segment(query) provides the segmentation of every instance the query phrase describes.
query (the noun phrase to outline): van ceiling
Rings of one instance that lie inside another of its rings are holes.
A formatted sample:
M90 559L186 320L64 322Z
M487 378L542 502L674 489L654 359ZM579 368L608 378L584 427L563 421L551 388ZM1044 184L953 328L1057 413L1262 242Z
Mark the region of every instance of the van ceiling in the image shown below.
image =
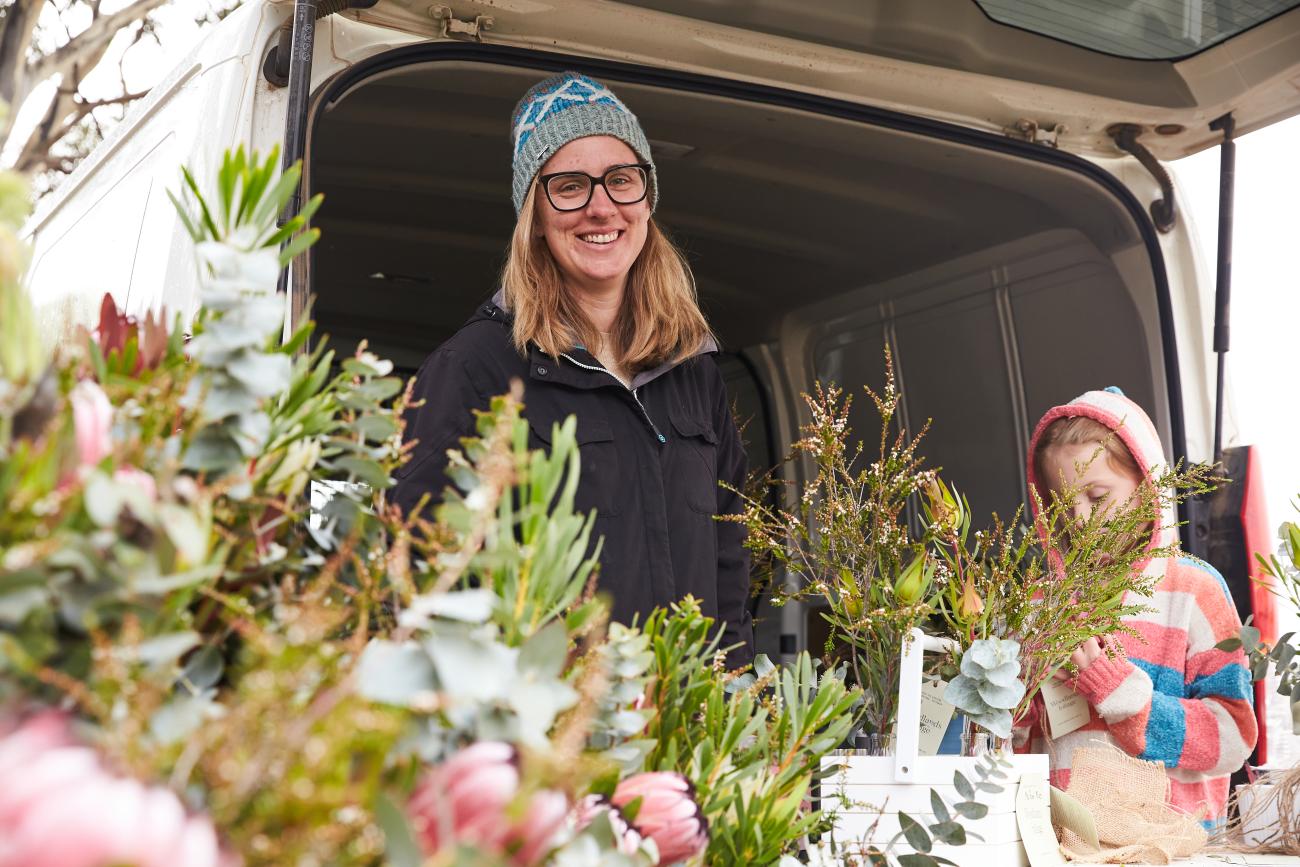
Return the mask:
M1135 226L1113 197L1073 172L997 153L810 113L614 81L618 94L638 114L655 150L661 194L657 217L688 254L706 311L726 346L737 349L774 339L785 312L1051 228L1078 229L1105 254L1138 242ZM324 234L312 257L311 278L321 326L344 343L364 337L408 367L448 336L493 291L514 216L510 201L509 118L517 98L545 73L488 63L426 62L379 73L336 97L311 132L308 171L312 190L327 197L316 222Z

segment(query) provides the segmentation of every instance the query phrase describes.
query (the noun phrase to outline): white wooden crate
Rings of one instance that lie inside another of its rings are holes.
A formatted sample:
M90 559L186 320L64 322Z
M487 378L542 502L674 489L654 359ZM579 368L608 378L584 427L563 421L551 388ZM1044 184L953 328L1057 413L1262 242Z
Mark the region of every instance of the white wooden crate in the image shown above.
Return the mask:
M923 652L942 645L915 629L902 657L894 757L862 756L844 752L825 757L823 768L841 767L821 782L821 806L834 816L834 837L840 844L872 844L882 848L899 835L899 813L903 812L925 825L937 821L931 813L930 790L934 789L950 804L962 800L953 786L954 773L960 771L973 783L980 780L975 769L982 759L957 756L919 756L920 694ZM979 834L983 842L970 838L963 847L936 845L931 853L964 865L995 865L999 867L1029 867L1016 821L1015 804L1021 774L1048 776L1048 758L1043 754L1008 755L1011 764L1004 779L995 781L1004 788L1000 793L979 792L977 800L988 807L988 814L981 820L959 819L968 834ZM895 850L900 855L913 850L900 839Z

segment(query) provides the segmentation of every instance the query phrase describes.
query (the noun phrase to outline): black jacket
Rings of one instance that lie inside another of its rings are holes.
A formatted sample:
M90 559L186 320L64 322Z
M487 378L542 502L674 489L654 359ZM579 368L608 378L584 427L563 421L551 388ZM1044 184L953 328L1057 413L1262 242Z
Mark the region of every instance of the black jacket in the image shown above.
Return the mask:
M473 408L486 409L492 396L506 392L513 378L524 383L524 415L529 423L531 448L548 448L552 424L575 414L582 469L575 504L579 511L597 510L594 537L604 536L598 586L613 597L612 619L625 623L690 594L699 600L705 614L725 623L722 645L744 644L728 658L733 666L749 662L753 655L753 633L748 611L749 559L741 524L716 521L714 515L740 512L740 497L719 485L719 479L741 489L746 476L746 457L734 422L712 344L684 362L638 373L629 390L586 351L577 348L555 360L534 347L525 359L512 347L509 316L498 300L481 305L461 329L427 358L418 372L413 397L424 404L407 412L405 436L418 441L411 459L398 472L390 498L407 511L429 490L438 499L447 485L445 452L473 433Z

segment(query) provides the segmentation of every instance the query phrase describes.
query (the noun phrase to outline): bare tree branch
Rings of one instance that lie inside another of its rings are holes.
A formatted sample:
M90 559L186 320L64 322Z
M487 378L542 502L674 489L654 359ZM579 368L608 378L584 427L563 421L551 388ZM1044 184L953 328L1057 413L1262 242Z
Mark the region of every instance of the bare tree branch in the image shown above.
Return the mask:
M76 63L87 72L91 71L107 50L113 38L119 30L143 18L154 9L164 4L169 0L137 0L128 6L116 12L95 18L88 28L75 36L67 44L32 64L30 68L30 79L37 81L43 81L56 75L66 75ZM88 62L93 57L94 63Z
M127 93L114 97L96 100L84 100L77 94L61 87L41 123L36 127L23 148L14 166L19 172L30 172L51 164L51 160L66 162L68 157L52 157L50 152L54 144L61 140L84 118L100 108L117 105L126 105L146 95L148 91Z

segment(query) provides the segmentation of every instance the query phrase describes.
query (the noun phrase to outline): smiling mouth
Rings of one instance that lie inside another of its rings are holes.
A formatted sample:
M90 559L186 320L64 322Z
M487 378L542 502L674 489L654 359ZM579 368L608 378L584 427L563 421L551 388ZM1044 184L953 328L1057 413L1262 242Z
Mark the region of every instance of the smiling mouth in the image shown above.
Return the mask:
M607 245L616 241L623 234L623 230L615 230L615 231L604 233L590 233L577 236L583 242L599 246Z

